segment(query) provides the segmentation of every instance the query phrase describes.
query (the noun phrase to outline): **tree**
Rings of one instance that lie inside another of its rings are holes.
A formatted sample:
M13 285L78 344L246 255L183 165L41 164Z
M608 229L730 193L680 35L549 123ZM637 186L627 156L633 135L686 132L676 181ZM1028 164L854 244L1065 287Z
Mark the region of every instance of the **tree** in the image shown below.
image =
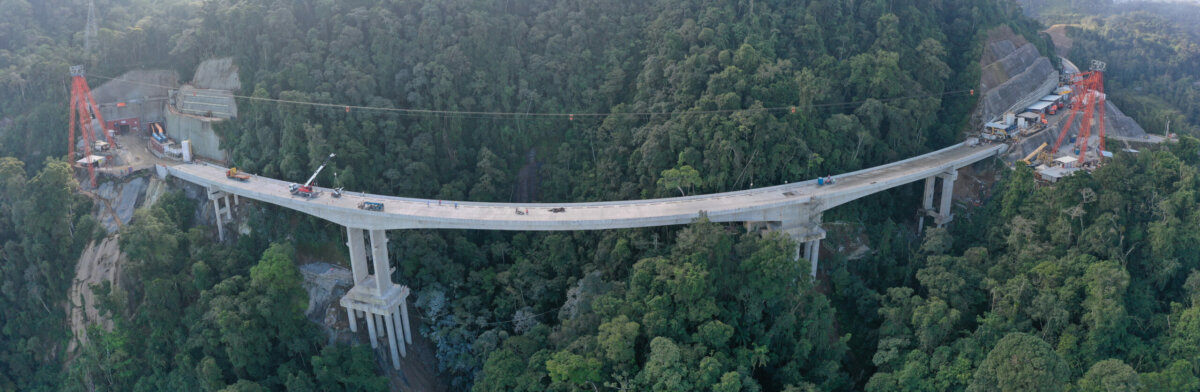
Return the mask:
M972 392L1047 391L1060 391L1065 389L1069 374L1068 367L1054 350L1045 341L1025 333L1015 332L1005 335L989 353L979 366L967 391Z
M1080 392L1135 392L1143 389L1136 371L1119 359L1108 359L1094 364L1077 383L1077 387Z
M1200 378L1197 377L1192 370L1191 364L1186 360L1177 360L1167 365L1162 371L1144 374L1139 378L1146 390L1155 391L1190 391L1200 389Z
M687 194L684 190L686 187L690 192L694 187L704 184L698 172L689 165L684 165L677 168L668 169L663 171L657 183L661 188L668 189L675 189L679 191L681 196L686 196Z
M650 344L650 353L645 365L637 378L639 385L650 391L673 391L688 390L692 387L688 380L690 380L688 369L683 361L683 355L680 348L671 339L663 337L655 337Z
M375 374L375 362L370 351L360 347L353 347L341 345L330 345L322 349L319 355L313 356L311 360L313 370L317 383L317 390L334 392L373 391L385 390L387 386L387 378Z
M588 358L565 351L559 351L546 361L546 368L553 383L565 383L580 387L591 386L593 390L598 390L597 383L601 381L600 372L601 365L600 361L594 358Z

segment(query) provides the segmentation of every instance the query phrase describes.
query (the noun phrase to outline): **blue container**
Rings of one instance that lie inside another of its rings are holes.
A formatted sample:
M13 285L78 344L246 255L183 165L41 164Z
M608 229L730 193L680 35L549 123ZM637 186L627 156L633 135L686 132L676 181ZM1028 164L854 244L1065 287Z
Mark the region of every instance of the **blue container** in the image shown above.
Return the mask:
M1076 136L1072 135L1069 140L1070 143L1075 143L1076 141Z
M818 182L817 180L818 185L824 185L824 178L818 178Z

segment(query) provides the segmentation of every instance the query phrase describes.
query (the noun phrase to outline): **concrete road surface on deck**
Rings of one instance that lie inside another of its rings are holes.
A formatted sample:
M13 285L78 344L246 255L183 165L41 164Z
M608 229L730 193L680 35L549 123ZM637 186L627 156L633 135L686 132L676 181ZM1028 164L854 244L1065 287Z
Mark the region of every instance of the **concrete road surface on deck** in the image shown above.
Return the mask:
M568 203L493 203L422 199L369 194L347 191L341 198L334 198L329 188L318 188L320 195L311 199L292 195L287 188L291 182L257 176L243 182L225 178L226 168L208 164L174 164L166 167L169 174L216 191L231 193L301 211L347 226L368 229L408 229L425 228L503 230L595 230L688 224L704 212L713 222L784 221L814 214L870 194L923 179L963 167L1003 152L1007 146L1000 144L969 146L958 144L937 151L893 163L835 176L835 184L820 186L813 180L749 190L671 198L623 201ZM365 201L384 203L385 211L376 212L359 209L358 205ZM564 212L550 212L551 208L564 208Z

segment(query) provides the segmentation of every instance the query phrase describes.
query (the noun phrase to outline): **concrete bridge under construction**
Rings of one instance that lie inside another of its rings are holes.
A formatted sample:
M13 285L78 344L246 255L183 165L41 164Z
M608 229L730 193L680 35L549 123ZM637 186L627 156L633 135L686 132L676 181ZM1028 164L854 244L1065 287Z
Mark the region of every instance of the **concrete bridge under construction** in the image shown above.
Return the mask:
M386 242L386 230L413 229L445 229L542 231L602 230L688 224L702 215L715 222L744 222L748 228L784 232L797 242L796 257L810 260L812 276L816 276L819 244L826 234L821 227L822 212L868 195L924 179L925 187L921 210L940 226L952 221L951 200L958 169L1005 152L1007 144L972 146L957 144L946 148L893 163L835 176L832 185L818 185L816 180L740 191L672 198L626 201L571 203L491 203L408 198L349 192L338 198L330 197L331 189L321 188L323 195L312 199L294 196L287 190L290 182L255 176L244 182L226 178L224 167L206 164L157 165L159 176L173 176L206 188L215 208L220 236L225 237L221 219L232 219L232 209L240 196L300 211L345 226L355 285L339 302L349 312L351 331L357 331L357 317L364 318L373 348L386 327L393 366L399 368L399 355L406 355L405 343L412 344L406 302L409 288L391 283ZM370 211L357 208L361 202L384 203L385 211ZM935 209L934 198L940 178L940 201Z

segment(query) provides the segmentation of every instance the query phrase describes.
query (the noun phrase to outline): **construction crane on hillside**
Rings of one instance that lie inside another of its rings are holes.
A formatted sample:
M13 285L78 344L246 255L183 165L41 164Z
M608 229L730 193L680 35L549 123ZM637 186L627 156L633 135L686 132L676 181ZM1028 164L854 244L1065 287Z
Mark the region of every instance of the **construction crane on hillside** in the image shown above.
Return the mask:
M1106 93L1104 93L1103 76L1107 64L1101 61L1093 60L1089 71L1071 75L1071 83L1073 87L1071 112L1052 150L1057 154L1063 140L1070 130L1077 115L1083 112L1078 137L1076 143L1080 163L1085 162L1088 140L1091 135L1091 128L1093 123L1097 124L1099 141L1097 159L1102 160L1106 146L1105 119ZM1096 116L1096 107L1099 107L1099 114Z
M103 162L104 158L92 154L97 145L96 130L106 139L108 145L114 145L110 135L103 131L104 121L91 91L84 76L84 70L82 65L70 66L71 82L69 113L69 153L68 158L74 161L78 158L75 150L76 146L76 127L78 127L83 144L83 149L79 154L83 157L76 162L87 167L91 186L96 187L95 167Z

